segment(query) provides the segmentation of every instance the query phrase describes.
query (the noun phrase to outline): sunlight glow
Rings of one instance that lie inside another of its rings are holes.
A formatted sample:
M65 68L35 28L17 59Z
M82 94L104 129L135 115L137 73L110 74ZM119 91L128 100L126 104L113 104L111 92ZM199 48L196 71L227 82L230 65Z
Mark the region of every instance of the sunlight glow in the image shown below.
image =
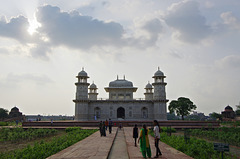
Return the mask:
M38 23L36 19L32 19L34 20L29 20L29 26L28 31L30 35L32 35L36 32L38 31L36 31L37 29L37 28L41 26L40 23Z

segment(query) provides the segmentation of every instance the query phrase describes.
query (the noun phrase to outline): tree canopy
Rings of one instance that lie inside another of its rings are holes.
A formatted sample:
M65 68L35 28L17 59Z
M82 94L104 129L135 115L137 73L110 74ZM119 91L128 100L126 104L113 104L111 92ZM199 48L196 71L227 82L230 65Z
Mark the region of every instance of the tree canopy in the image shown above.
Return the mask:
M179 116L181 116L182 120L184 120L184 116L185 116L189 115L191 111L196 109L197 108L189 98L181 97L180 97L176 100L172 100L169 105L168 108L170 112L170 113L177 112L175 113Z
M214 112L210 114L211 117L222 121L222 114L221 114Z
M235 112L236 112L236 115L240 115L240 105L237 105L236 108L237 108Z
M0 108L0 119L2 120L8 117L8 110L4 109L5 108Z

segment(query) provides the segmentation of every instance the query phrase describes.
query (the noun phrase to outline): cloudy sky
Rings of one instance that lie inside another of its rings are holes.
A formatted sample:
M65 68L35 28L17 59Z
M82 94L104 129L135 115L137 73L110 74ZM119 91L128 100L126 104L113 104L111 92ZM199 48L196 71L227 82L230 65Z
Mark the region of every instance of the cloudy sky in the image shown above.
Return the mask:
M133 97L138 98L143 98L144 88L148 81L153 82L152 76L159 66L166 76L167 88L167 97L170 101L182 96L190 98L197 106L197 110L206 114L213 112L221 112L226 105L230 105L235 109L240 100L240 0L163 0L159 1L151 0L140 0L136 1L124 0L80 0L63 1L37 0L33 1L25 0L11 0L5 1L1 0L0 11L0 106L9 110L16 104L24 114L65 115L74 115L74 110L75 86L76 76L83 66L90 77L89 82L94 82L99 88L99 97L105 98L109 96L104 90L108 83L116 79L117 75L122 78L126 74L126 79L131 81L139 88Z

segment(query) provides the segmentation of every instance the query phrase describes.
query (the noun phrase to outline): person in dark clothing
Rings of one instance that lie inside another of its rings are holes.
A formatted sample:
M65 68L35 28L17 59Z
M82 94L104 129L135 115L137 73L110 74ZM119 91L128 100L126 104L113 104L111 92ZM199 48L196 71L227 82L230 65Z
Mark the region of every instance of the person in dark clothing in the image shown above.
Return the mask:
M102 125L102 136L106 136L106 132L105 123L103 120Z
M135 146L137 146L137 142L136 144L138 136L138 128L136 123L133 129L133 137L135 141Z
M103 133L102 135L102 121L100 121L99 125L99 129L101 137L102 137Z
M122 127L122 123L120 123L119 125L120 131Z
M108 123L109 129L109 133L110 135L112 131L113 121L112 123L111 119L109 119L109 125Z

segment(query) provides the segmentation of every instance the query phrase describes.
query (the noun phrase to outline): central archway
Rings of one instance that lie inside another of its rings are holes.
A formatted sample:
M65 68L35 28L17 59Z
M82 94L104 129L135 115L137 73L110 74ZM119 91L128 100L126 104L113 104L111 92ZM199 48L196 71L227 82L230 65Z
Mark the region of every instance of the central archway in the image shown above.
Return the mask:
M125 117L125 109L123 107L119 107L117 110L117 118L121 118L124 119Z

